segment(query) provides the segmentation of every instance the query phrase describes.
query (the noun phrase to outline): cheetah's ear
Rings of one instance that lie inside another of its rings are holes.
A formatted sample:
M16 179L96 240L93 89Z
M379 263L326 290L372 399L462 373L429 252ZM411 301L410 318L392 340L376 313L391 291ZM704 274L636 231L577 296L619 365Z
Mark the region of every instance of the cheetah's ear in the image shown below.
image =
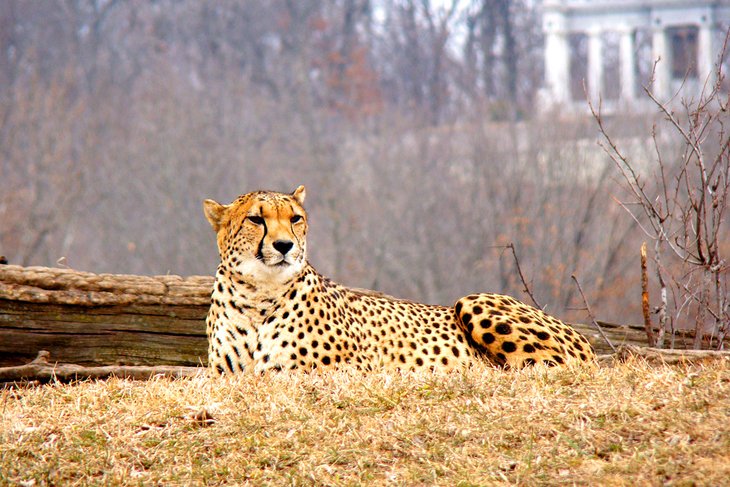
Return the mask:
M204 214L211 225L216 232L219 230L222 225L224 216L229 206L227 206L210 199L206 199L203 203Z
M305 186L301 185L291 194L300 205L303 205L306 197L306 191Z

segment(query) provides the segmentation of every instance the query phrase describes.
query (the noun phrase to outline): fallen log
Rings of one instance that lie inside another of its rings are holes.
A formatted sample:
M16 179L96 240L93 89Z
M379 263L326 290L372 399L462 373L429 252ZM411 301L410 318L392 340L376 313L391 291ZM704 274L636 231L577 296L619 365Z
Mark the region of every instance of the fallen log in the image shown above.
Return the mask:
M161 365L190 366L205 365L207 358L207 344L204 321L208 310L213 278L208 276L181 277L177 276L146 276L99 274L57 268L11 266L3 265L0 269L0 366L25 364L33 359L39 350L48 350L57 361L87 366L116 365Z
M207 341L205 331L205 317L208 311L213 281L212 276L144 276L109 274L97 274L66 269L0 265L0 366L21 366L33 360L39 350L48 350L55 361L83 366L155 366L159 365L190 366L206 365L207 360ZM619 325L599 321L602 330L614 346L626 345L647 346L646 333L641 325ZM588 338L598 354L612 353L611 349L594 326L578 323L572 325ZM673 342L678 349L692 346L693 338L689 332L686 336L675 334ZM717 344L708 343L709 347L716 348Z
M106 379L112 376L122 378L141 380L147 380L154 377L170 377L174 378L189 377L206 374L208 369L200 367L168 366L82 366L74 364L59 364L50 362L50 352L41 350L33 361L25 365L9 367L0 367L0 383L35 382L44 383L52 381L67 382L89 379Z
M632 358L640 358L652 364L665 364L669 365L689 363L698 363L715 360L730 360L730 351L696 350L661 349L649 347L642 347L631 345L622 345L618 350L615 356L618 360L625 361Z

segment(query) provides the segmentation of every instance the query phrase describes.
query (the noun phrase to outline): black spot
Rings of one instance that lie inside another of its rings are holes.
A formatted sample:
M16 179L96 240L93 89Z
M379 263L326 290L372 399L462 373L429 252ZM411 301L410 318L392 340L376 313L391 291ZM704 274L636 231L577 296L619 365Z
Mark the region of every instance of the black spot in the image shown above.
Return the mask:
M575 342L574 344L574 348L579 351L583 351L583 348L579 343Z
M289 296L290 299L294 299L295 298L297 294L297 290L296 289L292 291Z
M508 353L511 353L516 351L516 344L510 341L506 341L502 343L502 350L503 350Z
M458 348L454 346L453 348L452 346L452 352L455 357L459 357L460 353Z
M491 327L492 325L492 323L490 319L489 318L485 318L480 321L480 325L483 329L487 329Z
M401 363L405 363L406 362L405 358L403 354L400 354L399 356L399 360Z
M557 363L562 364L564 363L564 360L561 356L557 355L553 355L553 358Z
M480 314L484 311L483 310L480 305L479 307L478 305L476 306L474 306L472 310L473 314Z
M586 361L587 359L586 355L584 353L580 353L579 356L582 361Z
M416 358L416 363L418 366L422 366L423 364L423 360L419 357L420 358Z
M523 351L527 353L533 353L536 351L534 346L528 343L523 345Z
M503 363L507 362L506 361L506 356L502 353L500 352L496 354L496 357Z
M435 355L439 355L441 351L439 345L438 347L437 345L433 347L433 352Z
M317 348L319 344L317 340L312 341L312 344L311 344L313 348Z
M461 314L460 313L462 309L462 303L460 302L458 302L455 307L455 310L457 314Z
M537 332L536 335L540 340L546 340L550 339L550 334L544 331L539 331L541 332Z
M218 373L218 374L222 375L224 374L224 370L222 366L219 364L216 365L216 369Z
M445 357L443 357L442 360L441 360L444 365L448 365L448 359Z
M325 365L329 365L331 362L331 360L329 356L323 356L322 359L322 363Z
M532 322L532 321L529 317L522 315L524 316L520 316L519 319L522 323L528 324Z
M263 359L264 363L268 363L270 359L270 358L269 354L265 354L267 355L264 355Z
M489 333L484 333L482 336L482 341L483 343L488 345L494 342L495 341L495 337L493 334Z
M466 313L461 316L461 318L462 322L467 325L469 324L472 318L472 315L468 313Z
M553 367L557 366L557 363L551 360L543 360L543 364L544 364L549 367Z
M495 331L499 334L504 335L508 335L512 333L512 329L510 325L505 323L501 323L496 326Z
M535 361L533 358L527 357L529 358L525 358L523 362L524 365L535 365L536 362Z
M276 332L272 335L272 339L274 339L274 340L278 338L280 334L278 331Z

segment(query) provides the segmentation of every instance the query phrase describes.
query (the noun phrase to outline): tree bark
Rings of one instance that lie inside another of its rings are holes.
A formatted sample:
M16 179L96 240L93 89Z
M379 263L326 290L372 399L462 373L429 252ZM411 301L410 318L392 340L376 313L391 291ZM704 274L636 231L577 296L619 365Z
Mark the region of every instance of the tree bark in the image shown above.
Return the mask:
M33 359L39 350L48 350L57 361L90 366L115 365L172 365L190 366L205 365L207 356L207 340L205 332L205 317L208 311L213 277L146 276L95 274L70 270L36 267L0 266L0 366L21 365Z

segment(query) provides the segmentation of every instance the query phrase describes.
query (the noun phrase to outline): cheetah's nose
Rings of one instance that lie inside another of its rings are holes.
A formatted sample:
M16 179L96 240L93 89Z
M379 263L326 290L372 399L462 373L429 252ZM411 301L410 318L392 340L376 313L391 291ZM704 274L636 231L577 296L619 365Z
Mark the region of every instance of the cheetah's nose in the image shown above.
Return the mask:
M278 240L274 242L273 243L273 247L283 255L285 255L291 250L293 246L293 242L288 240Z

